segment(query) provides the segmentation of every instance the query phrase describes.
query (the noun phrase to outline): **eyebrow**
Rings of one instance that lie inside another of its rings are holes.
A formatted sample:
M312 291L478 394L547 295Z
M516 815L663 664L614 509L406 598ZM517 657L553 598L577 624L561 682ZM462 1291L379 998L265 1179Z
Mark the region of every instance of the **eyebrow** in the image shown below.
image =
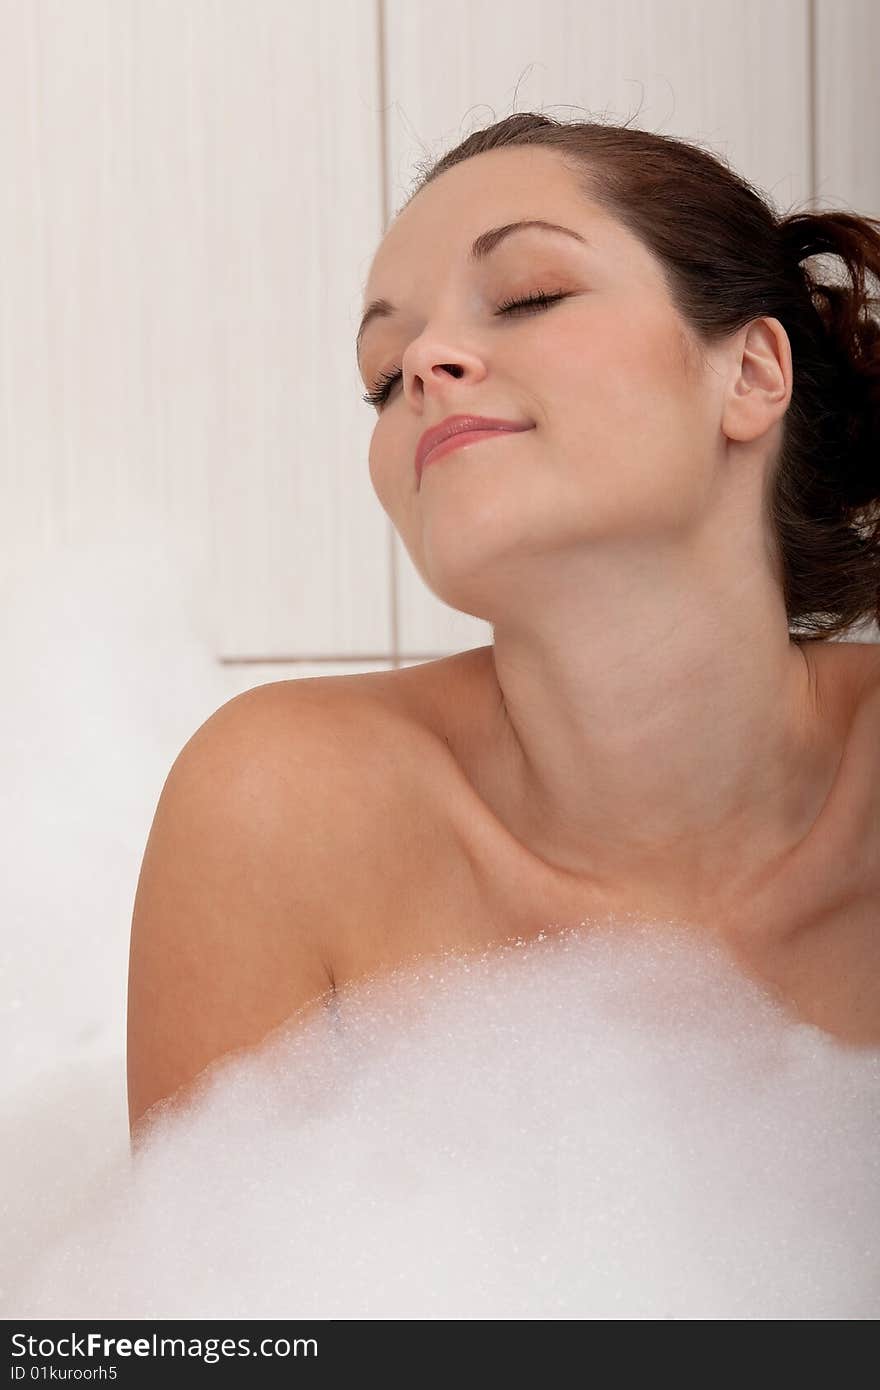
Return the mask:
M531 228L563 234L589 247L590 243L584 236L570 228L542 219L525 219L491 228L477 236L471 247L468 258L470 263L477 264L483 261L508 237L516 232ZM397 308L386 299L380 298L370 303L362 318L356 341L356 355L359 361L361 341L366 328L374 319L392 316L398 312Z

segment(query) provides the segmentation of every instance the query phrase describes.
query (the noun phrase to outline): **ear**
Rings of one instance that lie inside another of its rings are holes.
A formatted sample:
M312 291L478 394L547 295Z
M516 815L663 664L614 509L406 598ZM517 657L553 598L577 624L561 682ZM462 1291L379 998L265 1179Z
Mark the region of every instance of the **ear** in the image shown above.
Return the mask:
M732 377L723 412L722 429L730 440L746 442L760 437L784 416L791 398L793 379L792 357L788 336L778 318L762 317L753 321L735 337L731 363Z

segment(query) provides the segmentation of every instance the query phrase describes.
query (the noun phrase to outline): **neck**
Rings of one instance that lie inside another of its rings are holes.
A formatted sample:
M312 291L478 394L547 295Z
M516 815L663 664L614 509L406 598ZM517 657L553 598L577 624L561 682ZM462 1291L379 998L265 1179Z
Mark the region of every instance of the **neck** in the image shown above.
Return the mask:
M809 649L792 641L785 626L750 631L739 640L714 622L695 623L691 614L687 623L672 625L661 641L644 642L635 627L603 631L601 647L524 638L496 629L494 646L486 649L497 688L494 765L500 778L488 798L522 844L549 864L605 890L610 900L646 893L655 904L714 903L734 883L758 874L793 852L812 831L828 799L842 759L843 744L839 705L827 693Z

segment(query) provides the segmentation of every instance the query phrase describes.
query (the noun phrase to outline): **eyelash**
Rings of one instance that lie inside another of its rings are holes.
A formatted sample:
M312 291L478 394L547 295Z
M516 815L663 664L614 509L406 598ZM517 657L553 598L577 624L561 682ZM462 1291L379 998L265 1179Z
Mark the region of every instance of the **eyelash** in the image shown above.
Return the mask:
M530 308L541 309L566 297L568 292L549 294L539 291L534 294L522 299L507 300L498 306L497 313L510 312L517 308ZM386 401L394 384L402 376L399 370L386 374L381 374L372 390L365 393L362 398L364 402L378 410Z

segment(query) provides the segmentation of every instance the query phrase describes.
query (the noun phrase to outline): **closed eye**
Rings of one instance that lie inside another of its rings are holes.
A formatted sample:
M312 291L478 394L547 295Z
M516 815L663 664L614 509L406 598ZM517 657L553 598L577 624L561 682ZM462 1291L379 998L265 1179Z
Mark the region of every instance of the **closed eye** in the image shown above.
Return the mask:
M535 312L569 296L564 292L548 294L541 290L525 298L508 300L498 306L495 314L505 314L514 313L518 310L526 312ZM387 400L396 382L401 379L402 374L398 369L389 373L380 375L372 390L365 393L362 398L365 403L372 406L378 411Z

